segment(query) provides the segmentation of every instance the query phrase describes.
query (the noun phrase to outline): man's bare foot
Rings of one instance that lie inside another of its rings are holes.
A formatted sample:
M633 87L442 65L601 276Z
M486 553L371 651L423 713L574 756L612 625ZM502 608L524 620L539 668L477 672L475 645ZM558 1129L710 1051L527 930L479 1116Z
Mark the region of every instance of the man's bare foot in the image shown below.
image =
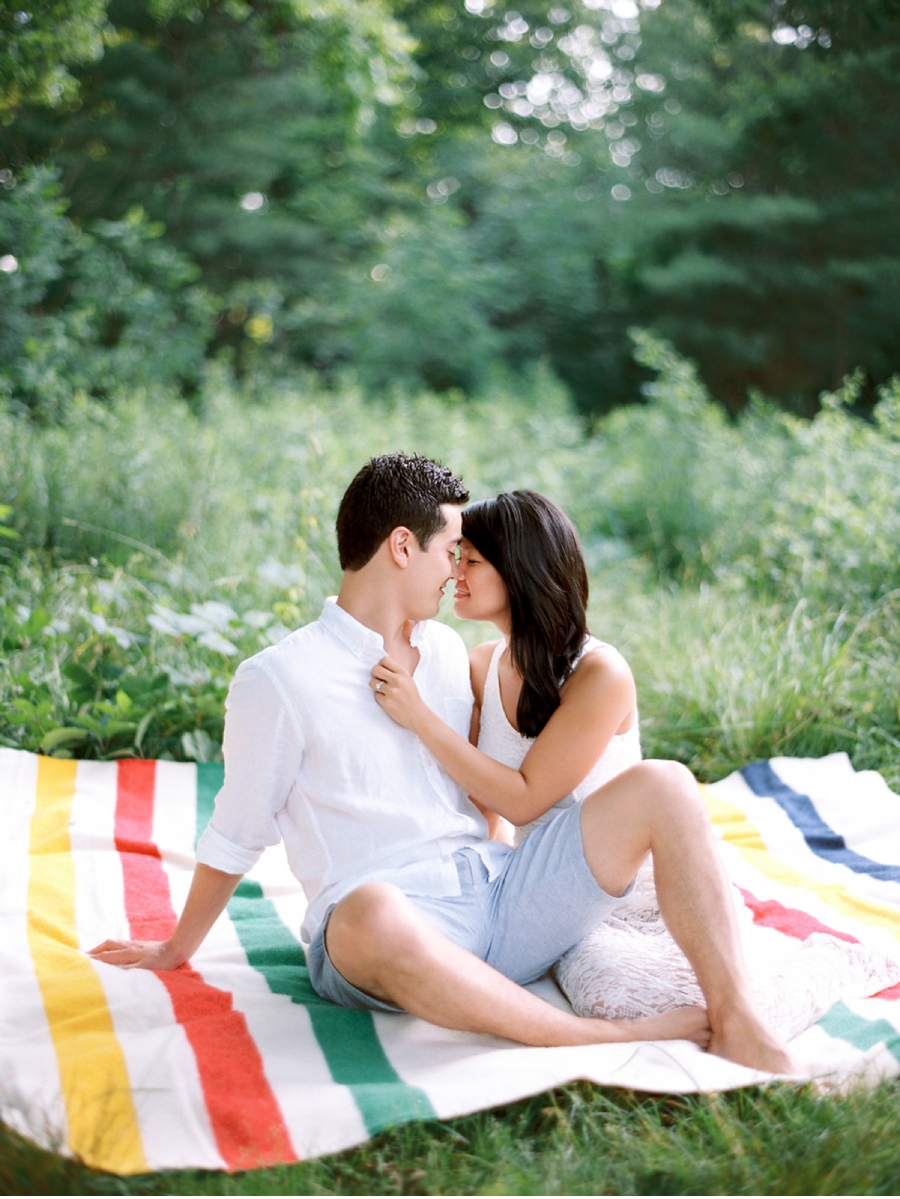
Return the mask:
M706 1048L712 1034L706 1009L701 1007L685 1007L647 1017L628 1019L607 1019L592 1017L576 1017L587 1036L587 1043L620 1043L682 1039L693 1041L702 1048Z
M631 1039L650 1040L682 1039L693 1041L702 1048L707 1048L712 1035L707 1010L701 1007L683 1007L656 1015L631 1021L635 1033Z
M729 1012L719 1020L713 1022L713 1030L707 1046L709 1052L751 1068L771 1073L795 1075L800 1072L787 1048L771 1031L753 1011Z

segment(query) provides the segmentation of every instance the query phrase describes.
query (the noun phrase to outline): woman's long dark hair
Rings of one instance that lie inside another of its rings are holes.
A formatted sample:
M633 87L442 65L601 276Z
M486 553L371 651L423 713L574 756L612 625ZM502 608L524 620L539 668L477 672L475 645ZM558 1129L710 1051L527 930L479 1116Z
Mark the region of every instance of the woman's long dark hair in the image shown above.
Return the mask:
M499 573L508 591L511 614L510 656L514 667L524 680L517 708L518 731L531 738L538 735L560 703L559 690L573 670L587 634L586 611L588 596L587 574L577 533L567 516L554 503L533 491L519 490L473 504L464 510L462 534Z

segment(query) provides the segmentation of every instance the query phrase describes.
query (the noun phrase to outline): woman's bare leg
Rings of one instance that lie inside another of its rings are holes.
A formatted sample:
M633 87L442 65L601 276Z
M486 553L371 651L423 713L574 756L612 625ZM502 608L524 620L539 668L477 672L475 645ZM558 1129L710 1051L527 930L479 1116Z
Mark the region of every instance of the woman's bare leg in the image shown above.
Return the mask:
M731 889L722 867L715 839L693 775L673 762L644 762L623 773L585 800L580 818L585 857L599 885L611 895L622 895L648 853L652 850L661 910L668 927L693 966L707 1002L708 1013L693 1007L638 1021L610 1021L575 1016L544 1002L436 932L397 888L379 883L365 885L340 902L332 914L325 943L339 973L360 989L443 1027L495 1034L529 1045L567 1045L686 1036L729 1060L772 1073L795 1073L795 1067L785 1047L762 1022L751 999Z
M693 966L707 1004L712 1033L708 1051L751 1067L777 1073L793 1073L796 1068L785 1046L763 1022L752 1002L731 887L725 874L714 835L694 776L678 763L646 761L622 774L585 800L580 821L586 858L598 884L611 895L622 894L648 851L652 851L660 910L669 930Z

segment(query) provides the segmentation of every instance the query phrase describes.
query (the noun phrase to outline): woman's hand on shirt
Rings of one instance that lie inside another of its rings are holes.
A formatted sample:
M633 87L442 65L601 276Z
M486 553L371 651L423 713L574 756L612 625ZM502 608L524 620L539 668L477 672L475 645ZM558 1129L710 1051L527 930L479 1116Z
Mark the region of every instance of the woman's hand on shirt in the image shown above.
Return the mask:
M426 715L432 714L421 698L411 674L388 656L384 656L373 669L370 685L377 703L399 726L415 731L417 726Z

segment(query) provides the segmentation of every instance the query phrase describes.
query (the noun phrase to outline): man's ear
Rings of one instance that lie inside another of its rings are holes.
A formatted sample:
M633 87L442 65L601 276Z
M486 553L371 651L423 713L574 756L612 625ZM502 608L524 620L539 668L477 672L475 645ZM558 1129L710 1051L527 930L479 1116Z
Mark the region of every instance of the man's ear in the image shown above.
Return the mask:
M387 548L392 560L402 569L406 568L410 562L412 548L418 543L411 530L404 526L399 526L392 530L387 540Z

